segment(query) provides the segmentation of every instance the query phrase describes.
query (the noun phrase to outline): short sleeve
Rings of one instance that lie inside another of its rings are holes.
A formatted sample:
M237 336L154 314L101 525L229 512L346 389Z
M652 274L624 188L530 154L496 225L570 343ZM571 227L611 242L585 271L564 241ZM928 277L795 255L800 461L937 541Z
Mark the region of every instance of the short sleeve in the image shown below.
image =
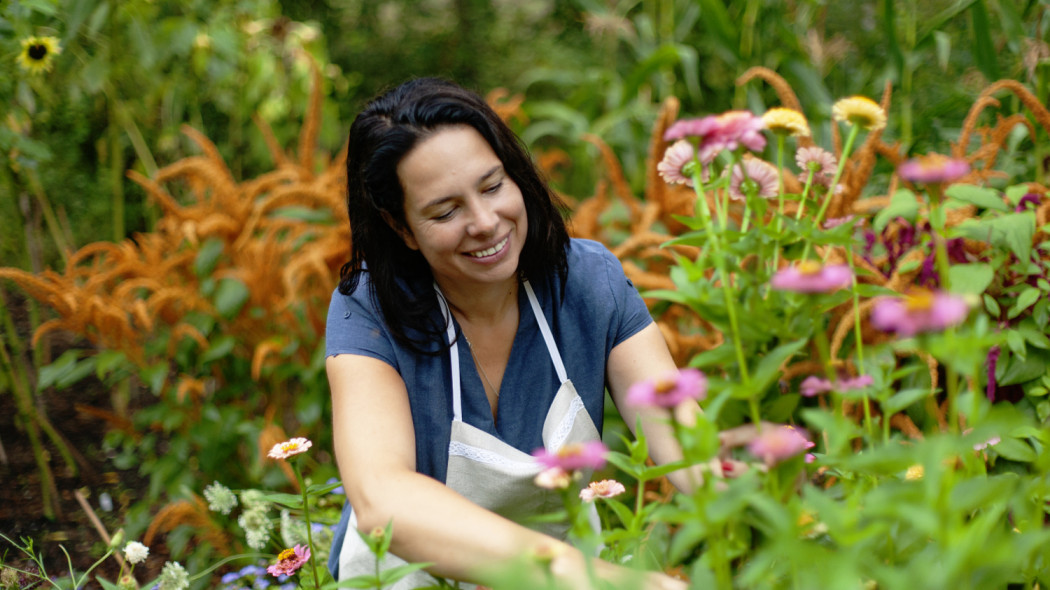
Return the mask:
M611 327L614 331L612 335L612 346L614 347L639 332L653 321L647 306L633 283L625 274L622 264L608 249L602 248L602 254L606 269L609 285L616 308L616 317Z
M379 310L373 305L369 296L367 283L362 282L351 295L343 295L337 290L333 293L326 322L326 357L342 354L355 354L371 357L385 362L398 369L397 359L390 334L383 324Z

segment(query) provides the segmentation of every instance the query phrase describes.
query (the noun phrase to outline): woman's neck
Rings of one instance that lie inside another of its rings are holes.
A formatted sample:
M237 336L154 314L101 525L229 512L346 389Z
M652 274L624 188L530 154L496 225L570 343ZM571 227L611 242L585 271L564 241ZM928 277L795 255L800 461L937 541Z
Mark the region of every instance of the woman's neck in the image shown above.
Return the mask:
M439 285L450 308L459 322L477 326L499 325L510 315L516 317L518 313L518 282L516 278L499 284L487 285L485 287L452 285Z

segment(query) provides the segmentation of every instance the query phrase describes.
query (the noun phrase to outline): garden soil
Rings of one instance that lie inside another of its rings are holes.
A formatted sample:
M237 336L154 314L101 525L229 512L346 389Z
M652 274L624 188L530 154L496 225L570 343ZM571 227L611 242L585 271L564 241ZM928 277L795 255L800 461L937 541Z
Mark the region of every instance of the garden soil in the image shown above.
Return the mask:
M43 481L25 425L19 420L15 396L9 391L0 391L0 533L24 546L23 539L32 540L34 552L41 556L47 573L53 577L68 576L70 562L76 572L85 572L107 550L96 522L110 535L124 526L124 510L146 496L148 481L134 470L117 470L102 444L110 422L100 417L112 412L109 389L97 380L86 379L65 390L47 389L37 397L38 411L42 411L76 457L76 471L69 468L55 446L45 439L46 457L53 473L59 508L52 516L45 512L42 491ZM31 337L25 301L19 293L6 291L5 298L24 343ZM155 578L166 559L165 548L157 543L146 562L136 567L136 577L141 582ZM29 564L24 553L0 538L0 563L21 568ZM48 344L53 359L71 347L82 348L86 345L54 332ZM121 571L117 559L109 558L93 572L114 582ZM84 498L87 510L77 498L78 492ZM84 588L98 588L97 584L89 583Z

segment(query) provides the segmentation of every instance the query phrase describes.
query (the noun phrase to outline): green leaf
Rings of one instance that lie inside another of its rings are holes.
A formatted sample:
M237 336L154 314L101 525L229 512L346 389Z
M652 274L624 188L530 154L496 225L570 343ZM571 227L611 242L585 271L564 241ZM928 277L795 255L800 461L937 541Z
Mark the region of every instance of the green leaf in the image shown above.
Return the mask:
M1015 303L1008 312L1008 318L1012 319L1016 317L1021 313L1034 304L1043 294L1039 289L1030 286L1022 290Z
M311 484L307 489L307 494L310 496L320 496L328 493L342 485L342 482L335 482L328 484Z
M782 344L764 356L755 369L751 377L752 385L755 391L761 392L774 382L783 364L805 346L808 341L807 339L800 339L793 342Z
M910 222L914 222L919 210L919 204L916 195L911 191L907 189L900 189L894 193L888 206L881 211L876 215L873 223L874 229L877 233L882 231L889 222L899 217L903 217Z
M953 232L972 239L987 242L997 247L1005 249L1011 252L1021 261L1029 261L1033 238L1035 234L1035 217L1031 211L1017 213L1011 213L992 218L973 220L967 220L955 227Z
M926 388L908 388L900 391L892 396L882 404L884 415L892 415L908 407L914 403L927 397L930 395L930 390Z
M140 374L142 379L150 385L150 389L155 395L159 395L167 377L169 368L167 362L160 361L152 365L142 369Z
M201 245L194 262L194 271L197 277L203 277L212 273L217 265L218 261L224 250L225 242L218 238L213 237L208 239Z
M945 192L946 195L957 200L974 205L980 208L995 210L1006 213L1010 211L1010 207L1004 202L998 191L993 189L969 184L952 184Z
M303 500L302 496L295 494L281 493L273 492L271 493L263 493L260 497L262 500L294 509L303 509Z
M1000 442L990 447L1000 456L1009 460L1021 462L1031 462L1035 460L1037 456L1035 452L1029 444L1024 440L1011 437L1003 437Z
M428 562L424 563L415 563L398 566L382 571L379 576L381 582L383 586L391 585L403 578L415 572L431 566L433 563Z
M231 354L237 342L236 336L226 334L215 338L211 341L208 349L201 354L200 361L203 364L227 357Z
M975 263L971 264L960 264L949 266L949 277L952 290L957 293L978 295L983 293L991 283L994 278L994 270L991 265L983 263Z
M216 309L221 316L227 319L233 318L241 309L248 299L250 293L247 287L241 280L234 278L225 278L220 280L214 298L214 302Z
M978 67L988 80L999 80L1001 76L999 70L996 52L989 25L989 16L984 0L976 0L971 6L971 12L974 42L973 51Z

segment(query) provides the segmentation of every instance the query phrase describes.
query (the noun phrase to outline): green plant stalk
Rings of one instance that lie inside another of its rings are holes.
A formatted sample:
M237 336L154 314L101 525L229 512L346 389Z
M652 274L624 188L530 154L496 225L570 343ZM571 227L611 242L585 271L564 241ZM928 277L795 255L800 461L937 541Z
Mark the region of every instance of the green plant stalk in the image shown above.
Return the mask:
M831 182L827 193L821 207L818 211L814 223L819 226L836 191L836 187L843 174L845 167L854 145L860 133L860 126L854 123L851 128L842 152L840 156L836 172Z
M785 145L785 137L783 133L776 133L777 145L777 160L778 182L778 205L776 229L778 236L774 249L771 268L774 273L778 266L780 249L779 244L779 233L782 231L783 225L785 189L783 160Z
M815 171L809 168L806 180L800 200L799 206L795 217L796 221L801 220L801 218L805 209L806 200L808 199L810 190L811 190L815 176Z
M701 217L707 237L714 254L715 262L721 281L723 292L726 299L727 312L729 316L731 333L738 363L740 367L741 377L746 386L750 384L750 379L745 356L739 334L739 328L736 310L735 294L730 283L721 242L721 234L716 236L712 228L710 212L703 189L699 171L694 173L694 189L697 195L697 200L701 208ZM761 423L756 400L752 400L752 417L757 427Z
M316 557L315 559L316 552L312 537L312 525L310 517L309 500L306 486L297 460L292 460L291 465L300 488L303 501L303 512L306 525L307 537L308 545L310 549L310 557L311 569L314 581L314 588L320 588L320 585L317 572Z
M57 488L53 474L47 458L47 454L40 438L40 423L25 376L16 374L15 365L8 353L6 343L0 342L0 361L3 365L4 372L11 376L11 384L19 414L25 422L26 430L41 479L41 500L45 517L52 521L55 517L58 509Z
M826 212L835 193L835 189L844 171L845 166L854 144L859 135L860 129L858 125L853 124L851 128L839 160L836 172L829 186L827 193L821 206L814 220L814 225L819 228L824 215ZM800 260L807 260L812 243L807 240Z
M945 230L943 212L943 187L939 184L934 184L926 187L931 197L931 209L930 214L931 228L933 233L935 260L941 289L946 292L951 293L950 277L949 272L950 266L945 237ZM957 397L958 393L958 376L951 363L946 363L946 369L945 390L948 397L950 428L954 433L959 430L958 418ZM954 328L949 328L945 333L950 339L954 333Z
M123 151L120 144L120 136L118 128L115 124L109 124L107 135L109 146L108 154L109 160L109 177L112 193L111 197L113 232L112 238L116 242L121 242L125 236L124 214L125 206L125 196L123 188L123 158L119 156ZM116 122L119 118L116 105L116 101L110 100L109 116L111 121Z
M40 205L49 232L58 250L64 264L68 262L68 257L71 250L71 245L67 242L63 236L63 232L48 198L36 172L32 170L27 170L26 172L28 183L30 190Z
M859 297L857 275L854 260L852 236L847 246L847 259L851 272L851 283L854 326L854 333L857 367L858 375L865 374L863 339L859 305ZM862 397L862 401L864 408L865 427L869 436L869 442L873 442L874 436L869 394L865 393Z

